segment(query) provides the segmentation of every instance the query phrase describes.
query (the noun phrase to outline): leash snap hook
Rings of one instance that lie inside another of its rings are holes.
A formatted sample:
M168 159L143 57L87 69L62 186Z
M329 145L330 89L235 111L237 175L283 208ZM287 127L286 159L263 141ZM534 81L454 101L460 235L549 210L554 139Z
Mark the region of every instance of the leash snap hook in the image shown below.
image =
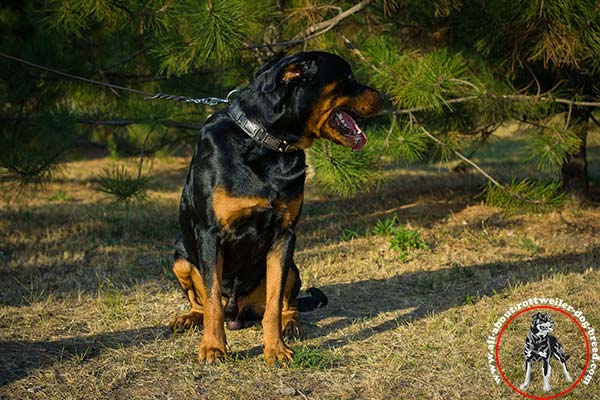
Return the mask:
M240 91L240 89L232 89L227 95L225 99L227 103L231 103L230 97L234 94Z

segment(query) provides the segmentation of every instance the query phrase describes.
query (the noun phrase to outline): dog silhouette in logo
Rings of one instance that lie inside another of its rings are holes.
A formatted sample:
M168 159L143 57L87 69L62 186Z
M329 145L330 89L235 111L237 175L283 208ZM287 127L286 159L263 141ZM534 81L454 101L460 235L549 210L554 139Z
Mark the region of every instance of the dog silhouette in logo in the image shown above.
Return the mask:
M542 361L543 371L543 391L551 391L550 378L552 369L550 362L553 356L559 360L562 366L567 381L572 383L572 379L567 369L566 362L569 356L565 354L561 345L556 338L549 333L553 331L554 322L548 313L542 313L538 312L533 316L531 326L525 342L524 353L526 370L525 381L520 387L521 391L527 389L530 383L532 361Z

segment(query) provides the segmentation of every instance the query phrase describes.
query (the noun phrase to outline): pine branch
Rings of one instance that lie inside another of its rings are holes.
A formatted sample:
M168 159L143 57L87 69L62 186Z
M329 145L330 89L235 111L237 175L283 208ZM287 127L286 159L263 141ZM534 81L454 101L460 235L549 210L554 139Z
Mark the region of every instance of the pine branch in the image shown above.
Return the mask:
M503 95L484 93L486 94L469 96L445 100L445 103L452 104L462 103L483 98L484 97L496 99L519 101L534 101L551 102L569 105L570 106L595 107L600 107L600 101L581 101L563 98L558 98L551 95L543 96L540 97L532 95ZM426 106L403 109L389 110L383 110L378 113L378 116L390 115L407 114L424 111L429 111L431 107Z
M249 50L266 48L271 49L274 47L283 47L283 49L305 43L312 39L322 35L335 27L342 21L367 7L374 0L364 0L354 6L344 11L340 12L337 16L313 25L307 28L290 40L272 43L267 43L248 46L240 48L239 50Z
M474 162L456 150L452 149L448 149L465 162L469 164L496 186L501 189L505 189L505 187L486 172ZM424 126L420 125L420 129L422 130L425 135L438 144L446 148L448 148L448 146L428 131ZM411 113L409 118L414 119L414 117Z
M331 29L343 20L360 11L369 5L374 0L364 0L359 3L345 11L339 13L337 16L330 19L314 25L308 28L302 33L297 35L294 39L298 39L307 38L316 33L326 31Z
M141 123L145 120L137 119L111 120L97 120L79 119L74 120L78 123L86 125L109 126L126 126ZM164 126L187 130L202 130L203 125L194 124L185 122L169 121L160 121L160 124Z
M443 142L428 131L424 126L420 125L420 128L426 136L428 136L433 141L449 150L459 158L473 167L481 174L488 179L489 182L502 191L515 198L526 203L537 206L542 204L542 200L535 200L523 195L500 183L478 165L458 151L450 148ZM414 119L414 117L411 113L409 118Z
M427 111L433 107L425 106L415 107L405 109L385 110L380 111L377 115L380 116L388 115L411 114L416 112ZM464 97L445 100L445 103L450 104L462 103L478 99L482 96L477 96L466 96Z
M133 53L127 57L103 68L100 69L106 71L107 71L115 67L128 62L134 59L148 50L148 46L143 48Z
M85 125L104 126L122 127L145 122L147 120L139 119L106 120L99 120L83 119L79 118L74 120L74 122ZM204 125L195 124L186 122L170 121L160 121L159 123L164 126L169 127L187 130L201 130ZM0 116L0 121L15 121L15 123L34 120L34 118L30 116L25 117L23 116L12 117L8 116Z

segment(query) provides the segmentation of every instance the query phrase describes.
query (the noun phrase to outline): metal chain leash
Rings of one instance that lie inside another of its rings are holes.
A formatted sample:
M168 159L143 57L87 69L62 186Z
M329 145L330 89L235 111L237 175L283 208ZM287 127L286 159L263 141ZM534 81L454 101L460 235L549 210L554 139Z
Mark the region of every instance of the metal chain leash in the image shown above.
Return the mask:
M197 98L191 98L184 96L173 95L158 93L152 96L146 97L145 96L144 100L148 100L161 99L178 101L186 103L190 103L207 105L212 106L223 103L231 103L230 98L232 94L239 92L239 89L235 89L230 91L224 99L215 97Z
M230 90L225 99L216 97L198 98L191 98L184 96L172 95L160 93L154 94L147 93L142 91L121 86L98 81L63 72L58 70L43 66L9 55L0 52L0 57L2 57L14 61L42 70L60 75L75 80L106 87L146 96L143 99L148 100L160 99L171 100L187 103L199 104L212 106L223 103L227 103L230 104L230 97L235 93L239 92L239 89Z

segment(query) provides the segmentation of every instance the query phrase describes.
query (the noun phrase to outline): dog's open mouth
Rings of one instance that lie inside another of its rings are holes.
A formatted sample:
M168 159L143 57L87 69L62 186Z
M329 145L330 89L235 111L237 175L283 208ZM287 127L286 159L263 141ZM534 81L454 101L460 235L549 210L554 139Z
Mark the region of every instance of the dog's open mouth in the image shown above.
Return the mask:
M329 124L346 138L348 139L354 151L358 151L363 148L367 140L366 136L357 124L355 120L348 112L340 110L336 110L329 119Z
M550 323L541 323L543 324L539 324L538 327L539 331L543 333L548 333L553 331L553 325Z

